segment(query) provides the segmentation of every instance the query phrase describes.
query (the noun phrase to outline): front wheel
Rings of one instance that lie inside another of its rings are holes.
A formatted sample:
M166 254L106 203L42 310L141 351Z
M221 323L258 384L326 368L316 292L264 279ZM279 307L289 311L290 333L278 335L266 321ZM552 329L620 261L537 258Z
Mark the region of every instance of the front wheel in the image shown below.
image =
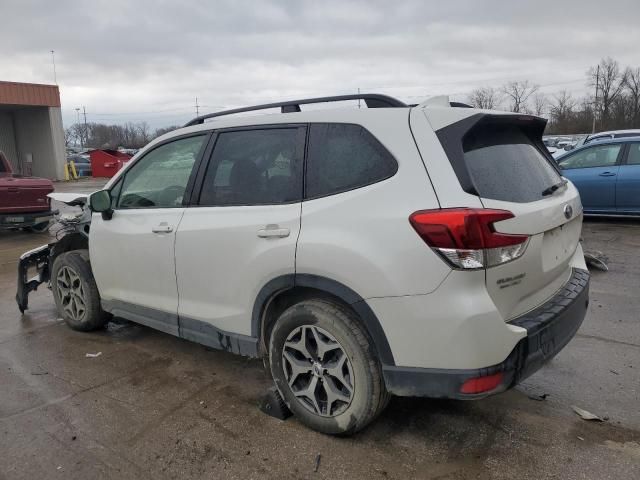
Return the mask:
M103 311L100 304L100 296L93 276L88 258L88 251L73 251L62 253L55 259L51 273L52 290L59 315L63 318L70 328L81 331L90 331L103 327L109 318L109 314Z
M357 432L367 425L382 411L388 400L379 365L370 339L359 323L354 313L339 304L320 299L303 301L288 308L277 320L271 335L269 348L270 368L277 387L287 405L300 421L315 430L328 434L348 435Z

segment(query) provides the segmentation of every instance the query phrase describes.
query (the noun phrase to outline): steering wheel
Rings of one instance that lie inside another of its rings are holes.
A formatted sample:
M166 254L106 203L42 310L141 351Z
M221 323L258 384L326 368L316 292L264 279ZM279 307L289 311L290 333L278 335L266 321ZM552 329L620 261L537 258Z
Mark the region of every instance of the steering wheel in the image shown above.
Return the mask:
M159 192L157 205L161 207L180 206L185 192L185 187L178 185L173 185L165 188Z

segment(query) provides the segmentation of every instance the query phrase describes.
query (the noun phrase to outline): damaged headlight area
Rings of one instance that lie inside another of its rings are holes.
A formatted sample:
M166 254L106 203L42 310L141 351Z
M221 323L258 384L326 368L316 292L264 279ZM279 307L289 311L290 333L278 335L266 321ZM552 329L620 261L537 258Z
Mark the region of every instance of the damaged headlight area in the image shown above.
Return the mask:
M71 207L79 207L75 211L58 213L54 218L54 223L50 230L55 236L55 241L28 251L21 255L18 264L18 272L16 300L20 312L24 313L28 308L28 297L31 292L36 290L41 284L46 283L50 286L50 269L56 256L68 250L88 247L88 237L91 219L91 212L87 204L87 195L81 194L59 194L53 193L48 196L54 200L60 201Z

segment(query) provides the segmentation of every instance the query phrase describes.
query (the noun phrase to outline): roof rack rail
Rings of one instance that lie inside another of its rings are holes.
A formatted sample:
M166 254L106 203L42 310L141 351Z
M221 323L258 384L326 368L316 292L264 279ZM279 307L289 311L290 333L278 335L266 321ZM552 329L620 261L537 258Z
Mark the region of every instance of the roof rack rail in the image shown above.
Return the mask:
M350 95L345 95L322 97L304 99L281 102L272 103L233 109L201 115L188 122L185 127L201 124L207 119L221 116L280 107L282 113L301 112L300 105L305 104L309 104L344 101L349 100L364 100L368 108L392 108L407 107L407 105L399 100L389 96L380 94L352 94Z

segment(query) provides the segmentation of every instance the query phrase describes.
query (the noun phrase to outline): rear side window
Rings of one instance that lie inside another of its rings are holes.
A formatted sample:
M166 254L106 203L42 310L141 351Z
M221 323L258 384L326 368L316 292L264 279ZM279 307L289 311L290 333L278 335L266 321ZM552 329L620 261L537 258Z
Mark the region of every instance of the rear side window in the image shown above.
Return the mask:
M542 192L549 187L561 181L560 175L547 158L524 131L517 125L501 125L489 124L473 128L463 139L464 160L472 182L478 195L484 198L511 202L524 203L543 199Z
M315 198L347 191L375 183L391 177L396 173L398 166L396 161L387 149L369 132L361 126L350 124L311 124L310 129L307 162L306 185L306 198Z
M629 145L629 149L627 161L627 164L632 165L640 165L640 143L633 143Z
M205 206L258 205L279 204L300 201L302 196L302 168L304 128L286 128L258 129L224 132L218 135L209 166L205 175L199 204Z

